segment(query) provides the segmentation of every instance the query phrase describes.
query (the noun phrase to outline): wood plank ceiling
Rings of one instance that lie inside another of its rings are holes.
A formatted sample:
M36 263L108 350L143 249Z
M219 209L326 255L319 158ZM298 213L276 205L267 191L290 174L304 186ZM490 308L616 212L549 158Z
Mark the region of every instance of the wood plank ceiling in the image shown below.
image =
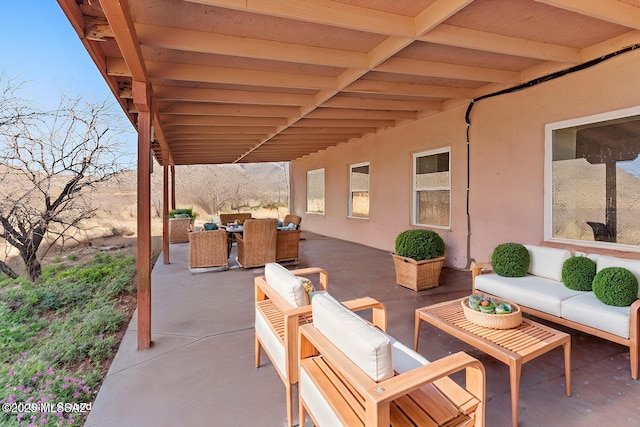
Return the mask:
M161 163L160 149L168 149L170 164L211 164L245 162L288 161L466 103L480 96L518 85L640 43L640 0L188 0L57 0L133 124L137 114L132 98L132 80L149 83L154 101L152 105L156 156Z

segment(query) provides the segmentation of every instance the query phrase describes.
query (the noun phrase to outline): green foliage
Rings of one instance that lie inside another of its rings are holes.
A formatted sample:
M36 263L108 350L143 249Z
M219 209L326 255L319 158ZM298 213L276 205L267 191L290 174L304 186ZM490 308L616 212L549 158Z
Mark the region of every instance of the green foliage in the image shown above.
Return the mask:
M607 305L623 307L631 305L637 298L638 292L638 281L634 274L622 267L609 267L603 269L595 275L593 283L593 291L596 297L602 302Z
M134 290L133 278L136 270L135 258L120 255L100 254L87 263L72 267L59 263L44 268L40 281L34 284L25 278L0 281L0 403L38 401L80 403L93 401L93 392L102 378L101 365L112 356L116 342L116 335L125 320L125 314L117 308L118 300L126 293ZM30 420L35 425L57 425L62 421L64 425L83 425L81 413L60 413L0 413L0 425L27 425Z
M195 212L193 212L192 208L178 208L180 209L175 209L170 211L169 213L169 217L172 218L190 218L194 219L199 215Z
M596 274L596 262L584 256L575 256L566 260L563 265L562 272L562 280L567 288L578 291L591 291L593 280Z
M445 243L438 233L430 230L419 229L405 230L397 236L395 243L395 253L400 256L413 259L417 261L436 258L443 256L445 252Z
M528 251L525 246L519 243L514 243L510 242L498 245L494 250L491 256L491 262L492 268L498 275L506 277L522 277L526 275L530 264L530 256Z

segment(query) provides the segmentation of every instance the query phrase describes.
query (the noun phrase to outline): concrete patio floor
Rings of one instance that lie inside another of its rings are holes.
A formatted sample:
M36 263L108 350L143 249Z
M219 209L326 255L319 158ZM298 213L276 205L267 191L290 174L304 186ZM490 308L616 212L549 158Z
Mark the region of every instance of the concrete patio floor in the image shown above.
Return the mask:
M85 426L286 426L285 389L268 358L263 356L261 369L254 368L254 338L253 277L263 274L264 268L241 269L193 274L188 269L188 244L171 244L171 264L163 265L161 255L152 273L152 348L137 352L136 315L132 320L86 422ZM631 380L628 351L625 347L588 335L560 328L572 334L572 397L566 397L562 350L558 348L524 365L519 402L519 426L592 426L596 425L635 426L640 422L640 381ZM300 261L296 264L284 263L290 269L311 266L321 267L329 271L329 291L340 301L369 295L384 303L387 309L389 333L409 346L413 346L414 310L423 306L467 295L471 287L471 273L444 268L438 288L417 292L396 285L392 260L387 252L348 242L304 232L300 247ZM507 366L430 326L422 324L419 353L432 360L462 350L479 359L485 366L487 374L487 392L486 425L492 427L511 426L509 375Z

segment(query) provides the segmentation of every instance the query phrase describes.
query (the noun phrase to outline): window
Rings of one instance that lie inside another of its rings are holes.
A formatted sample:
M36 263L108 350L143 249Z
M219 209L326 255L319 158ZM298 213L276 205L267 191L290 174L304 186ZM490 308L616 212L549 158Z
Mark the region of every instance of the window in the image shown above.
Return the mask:
M444 149L418 153L413 155L414 189L414 213L413 220L415 224L446 228L450 227L450 147Z
M638 156L640 149L640 107L546 125L545 210L545 238L549 240L566 240L586 242L593 246L626 246L637 250L640 245L640 160Z
M324 169L317 169L315 170L311 170L307 172L307 207L306 211L309 213L325 214L325 190Z
M350 166L350 182L349 205L349 216L359 218L369 218L369 163L361 163Z

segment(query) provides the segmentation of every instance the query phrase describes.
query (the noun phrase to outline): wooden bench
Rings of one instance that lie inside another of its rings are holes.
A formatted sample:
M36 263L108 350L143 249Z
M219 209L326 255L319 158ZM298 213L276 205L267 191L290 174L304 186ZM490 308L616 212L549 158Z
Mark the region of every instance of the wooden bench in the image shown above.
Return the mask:
M484 367L479 361L463 352L457 353L430 363L416 353L389 337L393 343L393 372L391 377L375 380L362 366L361 355L350 356L344 345L336 344L319 329L318 321L320 317L314 304L315 323L300 326L300 341L299 406L301 426L307 413L315 425L373 426L484 426L484 414L486 398ZM457 384L448 376L459 371L466 371L466 388ZM412 361L401 368L396 367L397 351ZM341 325L347 323L340 319L337 323ZM345 324L343 332L351 328ZM346 338L347 343L353 338Z

